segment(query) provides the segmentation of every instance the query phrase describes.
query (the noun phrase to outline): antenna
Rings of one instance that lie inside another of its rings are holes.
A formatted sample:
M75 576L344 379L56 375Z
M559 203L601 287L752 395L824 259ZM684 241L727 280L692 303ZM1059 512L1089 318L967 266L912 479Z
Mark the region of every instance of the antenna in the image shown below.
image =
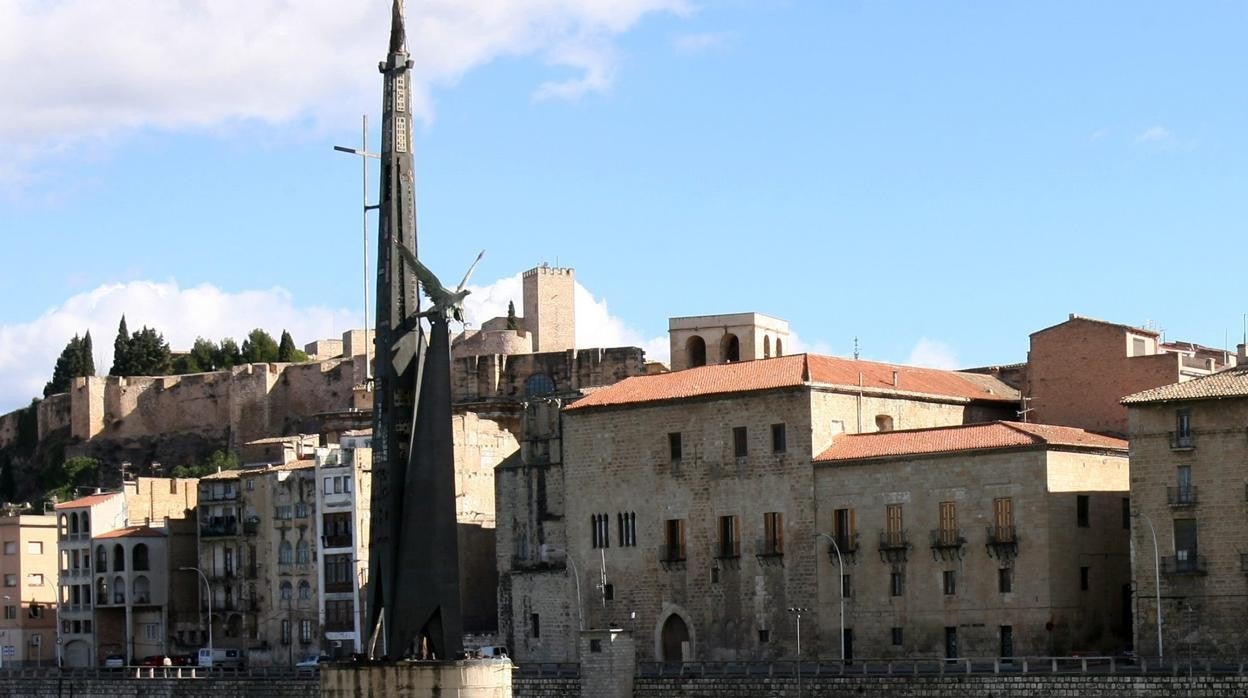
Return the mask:
M369 234L368 211L379 209L379 205L368 205L368 179L367 175L369 158L380 159L380 154L368 152L368 122L366 113L362 118L362 140L360 149L337 146L333 146L336 151L360 156L362 168L362 199L363 267L364 355L366 384L371 382L370 342L368 340L369 324L369 284L370 278L368 258L368 238Z
M856 335L853 340L853 356L854 360L858 360L860 352L859 341L858 337Z

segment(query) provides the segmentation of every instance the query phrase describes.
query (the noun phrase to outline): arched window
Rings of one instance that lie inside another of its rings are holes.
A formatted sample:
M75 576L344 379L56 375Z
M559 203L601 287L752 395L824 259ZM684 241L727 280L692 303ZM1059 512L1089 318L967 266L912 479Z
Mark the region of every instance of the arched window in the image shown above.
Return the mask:
M81 520L80 525L80 530L82 534L87 535L90 533L89 516L88 512L83 511L79 515Z
M96 552L96 572L101 573L108 571L106 550L104 545L97 545Z
M280 585L280 596L281 600L288 601L292 599L292 584L288 581L282 581Z
M126 600L125 591L126 593L125 582L122 576L119 575L114 577L113 584L112 595L114 604L125 604Z
M65 514L61 514L59 518L59 537L63 539L67 538L69 532L68 525L68 516Z
M124 555L124 547L119 543L114 545L113 554L113 567L114 571L123 571L126 569Z
M76 536L79 531L79 523L78 519L77 514L71 514L69 518L69 532L70 536Z
M150 583L147 577L143 575L137 575L133 581L133 601L137 604L146 604L151 602Z
M136 571L144 571L149 570L149 557L148 546L143 543L139 543L132 549L132 568Z
M892 431L894 427L893 417L885 414L876 415L875 422L876 420L877 431L884 432Z
M301 564L306 564L310 562L309 546L305 540L299 540L296 546L296 563Z
M783 347L782 340L778 337L775 343L775 355L778 357L783 356Z
M695 335L689 338L686 343L686 353L689 367L697 367L706 365L706 347L705 342L702 337Z
M301 601L307 601L311 600L311 588L310 583L306 580L299 581L298 590L298 599Z
M771 343L769 335L764 335L763 350L764 358L771 358Z
M724 336L720 343L721 359L723 363L735 362L740 361L740 342L736 335L729 333Z
M288 565L292 564L293 558L293 554L292 547L289 541L283 540L279 546L279 565Z
M525 395L529 398L550 394L555 392L555 385L551 377L544 373L535 373L527 378L525 382Z
M97 579L96 588L96 600L100 605L108 605L107 588L104 578Z

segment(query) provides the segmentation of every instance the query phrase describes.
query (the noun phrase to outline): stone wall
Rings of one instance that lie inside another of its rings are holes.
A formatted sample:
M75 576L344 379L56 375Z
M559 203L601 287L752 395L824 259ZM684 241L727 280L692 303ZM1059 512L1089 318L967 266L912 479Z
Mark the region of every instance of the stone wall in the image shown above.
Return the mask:
M1121 696L1125 698L1140 696L1225 696L1248 695L1248 676L1198 676L1058 675L1002 676L998 675L903 677L803 677L800 689L796 677L637 678L633 695L637 698L666 698L670 696L683 696L694 698L799 697L846 697L877 696L903 698L1045 698L1049 696Z
M580 680L576 678L536 677L513 676L513 698L580 698Z
M454 359L452 364L453 400L458 403L470 403L503 399L517 401L526 399L525 382L537 373L549 377L556 393L569 393L591 387L610 385L631 376L645 374L644 350L634 347L616 348L601 348L515 355L481 355Z
M55 677L41 677L23 676L17 673L0 673L0 694L13 698L48 698L52 696L73 696L77 698L186 698L210 696L214 698L248 698L259 695L269 698L304 698L318 694L319 680L313 675L275 679L242 678L158 679Z

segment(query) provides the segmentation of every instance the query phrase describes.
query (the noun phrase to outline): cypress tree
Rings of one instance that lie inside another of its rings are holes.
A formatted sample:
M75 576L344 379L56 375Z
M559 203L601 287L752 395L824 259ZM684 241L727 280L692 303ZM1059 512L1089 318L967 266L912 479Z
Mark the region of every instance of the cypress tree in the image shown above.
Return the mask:
M94 376L96 372L94 363L93 350L93 344L90 331L89 329L82 340L80 347L80 359L78 369L74 377L89 376Z
M277 359L280 362L290 362L295 360L294 354L297 350L292 337L287 330L283 330L281 336L279 345Z
M131 337L128 331L124 313L121 318L117 335L114 344L114 355L113 364L108 375L115 376L122 376L131 375L129 368L129 360Z

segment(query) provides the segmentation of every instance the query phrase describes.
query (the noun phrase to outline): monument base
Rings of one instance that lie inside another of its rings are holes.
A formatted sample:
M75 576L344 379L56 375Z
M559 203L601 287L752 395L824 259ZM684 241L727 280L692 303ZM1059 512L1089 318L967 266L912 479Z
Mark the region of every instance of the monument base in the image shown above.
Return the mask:
M320 673L321 698L352 698L358 696L378 698L411 698L431 696L455 696L461 698L510 698L512 694L512 681L513 667L509 659L494 659L433 662L399 662L383 664L325 664Z

